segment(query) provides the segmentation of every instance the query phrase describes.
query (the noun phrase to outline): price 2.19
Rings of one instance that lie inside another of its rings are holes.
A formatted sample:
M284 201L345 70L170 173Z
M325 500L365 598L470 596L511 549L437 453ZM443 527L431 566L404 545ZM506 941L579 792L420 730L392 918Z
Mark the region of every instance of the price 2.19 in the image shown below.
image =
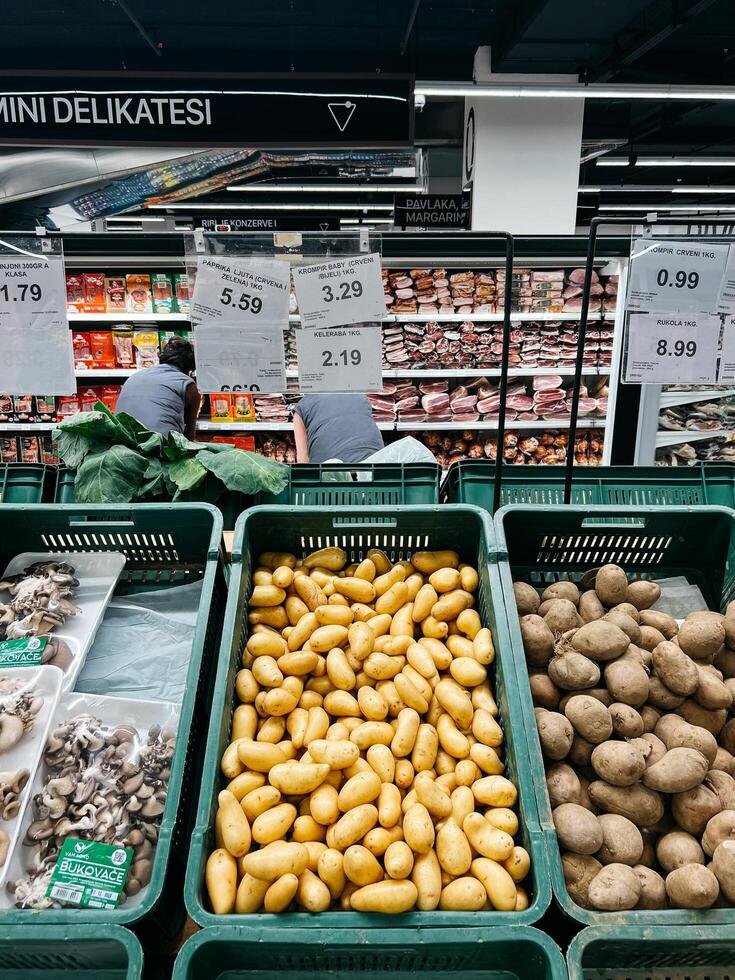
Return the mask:
M694 289L698 286L700 277L697 272L688 272L681 270L673 273L663 267L658 272L656 278L657 284L662 287L668 286L670 287Z
M352 280L339 283L334 286L328 285L322 286L322 290L324 297L326 303L354 298L359 298L363 292L363 288L360 280Z
M670 346L668 340L661 338L657 343L656 352L658 356L693 357L696 353L697 347L697 343L693 340L686 342L682 340L676 340Z
M16 283L18 284L4 284L0 286L0 300L7 302L25 302L27 299L33 302L39 302L42 297L42 290L40 285L36 284Z
M342 349L344 350L334 351L328 350L322 351L322 367L338 367L342 365L346 366L350 365L357 366L361 363L362 358L360 349L354 349L350 350Z
M245 292L241 293L239 299L230 287L224 287L220 299L221 306L235 306L239 309L245 312L249 311L254 315L260 314L262 307L262 299L257 296L253 296Z

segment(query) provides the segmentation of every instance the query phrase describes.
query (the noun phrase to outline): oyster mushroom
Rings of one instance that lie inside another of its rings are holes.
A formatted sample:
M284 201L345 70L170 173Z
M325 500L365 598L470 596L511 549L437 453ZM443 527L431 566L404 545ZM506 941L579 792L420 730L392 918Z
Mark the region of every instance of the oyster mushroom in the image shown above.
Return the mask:
M22 718L18 715L4 711L0 713L0 754L8 751L18 744L24 733L25 727Z

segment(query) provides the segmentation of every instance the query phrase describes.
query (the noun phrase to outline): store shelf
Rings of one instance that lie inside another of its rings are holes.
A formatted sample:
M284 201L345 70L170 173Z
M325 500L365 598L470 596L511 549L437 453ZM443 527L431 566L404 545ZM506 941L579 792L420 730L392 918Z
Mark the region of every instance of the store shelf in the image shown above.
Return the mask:
M163 314L153 313L130 313L123 311L109 313L68 313L68 322L114 322L118 323L139 322L149 323L154 322L164 323L169 322L187 323L191 320L188 314L174 313Z
M0 432L48 432L57 428L57 423L30 423L14 422L12 423L0 423Z
M494 313L451 314L431 313L403 313L387 315L382 322L417 322L421 323L432 322L504 322L504 312ZM521 313L511 312L511 322L523 322L527 321L546 322L577 322L581 319L579 313ZM614 320L614 313L588 313L588 321L607 319Z
M687 430L671 431L659 431L656 436L656 447L663 447L723 437L731 439L735 436L735 430L729 429L716 429L707 431L691 431Z
M728 388L723 390L707 390L672 392L662 392L660 399L660 408L663 409L680 405L711 401L735 396L735 389Z
M395 426L396 431L444 431L461 430L476 431L495 431L498 427L496 421L462 422L451 421L435 423L427 422L398 422ZM505 425L506 431L527 430L556 430L569 428L569 420L542 420L527 422L520 422L507 420ZM592 419L583 418L578 420L577 429L592 428L604 428L606 424L606 418Z
M126 378L135 374L137 369L133 368L127 369L114 368L116 369L87 369L74 371L76 378L81 380L90 379L95 379Z
M499 378L501 374L500 368L450 369L384 369L381 376L388 379L408 378ZM574 368L532 367L534 368L510 368L508 374L509 378L557 375L563 377L574 377ZM601 368L583 368L582 376L609 376L611 372L610 366ZM298 371L294 368L288 368L286 372L286 378L298 378Z

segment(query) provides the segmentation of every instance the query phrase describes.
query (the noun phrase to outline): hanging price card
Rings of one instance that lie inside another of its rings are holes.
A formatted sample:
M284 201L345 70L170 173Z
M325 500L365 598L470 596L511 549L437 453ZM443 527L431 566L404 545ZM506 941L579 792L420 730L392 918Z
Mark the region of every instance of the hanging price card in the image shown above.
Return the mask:
M199 256L194 290L191 305L192 320L196 323L226 322L257 325L278 323L285 327L288 321L290 286L289 264L276 259Z
M302 326L331 327L380 320L387 314L380 270L380 257L376 252L312 265L294 266L293 278Z
M630 278L626 306L629 311L697 313L714 313L717 308L721 284L728 256L729 245L682 241L658 241L647 239L639 239L634 242L631 257Z
M296 332L299 387L302 392L358 392L375 391L382 388L381 354L381 329L379 324L310 330L303 329Z
M718 383L722 383L735 384L735 317L725 317L722 339L722 343L718 376Z
M655 383L660 384L683 383L715 383L720 325L720 317L712 316L691 317L649 314L631 314L626 337L624 381L630 383Z
M272 393L286 391L284 339L281 325L265 325L259 328L229 324L208 324L194 327L197 382L199 389L206 392L235 391Z

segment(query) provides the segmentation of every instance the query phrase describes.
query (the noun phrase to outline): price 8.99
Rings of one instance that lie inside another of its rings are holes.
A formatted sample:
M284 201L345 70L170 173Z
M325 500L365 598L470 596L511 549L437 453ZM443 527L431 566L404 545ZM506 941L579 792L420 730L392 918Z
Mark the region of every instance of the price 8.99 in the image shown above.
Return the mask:
M693 340L688 341L678 340L671 342L664 338L657 340L656 351L657 355L661 357L668 356L680 357L684 356L690 358L695 356L697 351L697 343Z

